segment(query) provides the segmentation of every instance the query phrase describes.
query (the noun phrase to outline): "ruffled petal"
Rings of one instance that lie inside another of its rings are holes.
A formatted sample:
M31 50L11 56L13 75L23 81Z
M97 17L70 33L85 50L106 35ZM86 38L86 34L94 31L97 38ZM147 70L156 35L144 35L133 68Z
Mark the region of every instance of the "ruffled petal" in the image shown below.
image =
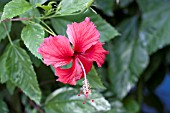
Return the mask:
M77 23L75 22L70 25L67 25L67 31L68 37L70 41L73 45L74 47L74 51L79 52L83 52L90 48L93 45L97 43L100 37L100 34L93 22L90 21L90 18L86 17L84 21L80 23Z
M55 68L55 75L59 77L57 80L58 81L62 82L63 83L72 85L76 85L76 81L80 79L81 79L81 78L83 75L82 69L80 65L81 64L79 64L77 59L74 59L73 62L72 67L67 69L63 69L59 67L57 68Z
M102 46L103 44L100 42L96 43L96 44L92 46L86 51L84 52L86 53L82 54L82 56L91 61L96 61L98 66L101 67L101 66L104 62L106 54L108 54L108 51L104 50Z
M47 38L45 38L43 42L38 49L38 53L42 55L43 61L46 65L53 65L55 67L63 66L70 63L72 61L73 51L70 45L70 43L68 39L66 37L58 35L59 36L51 36Z

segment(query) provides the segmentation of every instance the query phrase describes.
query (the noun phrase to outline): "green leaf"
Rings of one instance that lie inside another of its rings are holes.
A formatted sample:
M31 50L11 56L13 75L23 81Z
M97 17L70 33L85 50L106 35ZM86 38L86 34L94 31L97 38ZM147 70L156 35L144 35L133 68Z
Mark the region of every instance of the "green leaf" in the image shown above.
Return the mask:
M24 13L20 15L20 18L31 18L40 17L40 13L39 13L38 9L31 9L29 10ZM33 21L37 23L39 23L39 20L35 19L30 20ZM29 21L21 21L25 24L29 24Z
M105 113L138 113L139 111L139 106L137 102L131 97L129 97L125 99L124 102L119 101L121 100L112 99L111 101L112 109Z
M6 37L7 36L7 32L8 32L12 31L11 30L11 22L10 21L8 22L1 22L0 25L0 35L1 33L0 37L0 41ZM6 30L4 27L4 23L6 25L7 29L7 31Z
M42 42L43 42L44 36L45 34L43 29L41 25L37 23L31 23L33 24L29 24L25 27L23 29L21 33L21 37L24 42L24 43L29 50L30 50L32 54L41 59L41 55L39 54L38 54L37 50Z
M13 95L13 93L16 87L14 83L13 84L11 80L8 80L6 84L6 86L10 94Z
M73 22L78 22L85 21L83 20L87 17L90 17L91 21L94 22L97 27L98 31L99 29L100 35L100 40L101 42L105 42L110 40L112 39L119 34L111 25L104 20L98 15L93 12L94 11L89 10L83 13L78 15L70 16L61 17L53 18L51 19L52 25L54 29L58 34L62 35L66 35L66 30L67 24L71 24Z
M87 100L85 105L81 103L84 101L84 96L78 96L76 95L80 92L79 91L72 88L61 88L55 91L47 97L45 104L45 111L48 113L70 113L70 110L73 113L92 113L97 112L106 111L110 110L110 106L111 107L107 100L105 100L103 96L100 93L94 92L93 91L90 97L95 100L93 101L95 102L91 102L91 100Z
M2 20L7 19L5 18L9 18L9 19L21 14L22 14L28 10L32 8L32 5L27 2L28 1L22 0L13 0L11 1L5 5L1 19Z
M138 19L138 17L134 17L127 20L126 20L119 26L119 30L122 34L122 36L121 37L114 40L114 44L110 43L109 42L108 48L109 52L108 57L109 68L108 69L109 75L109 79L112 85L110 88L112 90L116 97L121 98L122 98L127 95L131 88L135 86L135 84L138 80L141 74L148 64L149 59L148 56L146 49L142 46L142 44L139 39L137 32L138 28L138 23L137 25Z
M0 83L4 83L8 81L9 78L6 72L6 68L5 64L9 53L10 51L7 49L10 47L7 47L4 51L3 55L0 57L0 68L1 66L0 71Z
M7 74L6 75L5 65L4 67L5 63L5 60L7 60L2 58L4 57L1 57L0 60L0 67L1 65L0 74L0 83L4 83L7 82L9 78Z
M128 113L124 107L122 102L118 100L112 100L111 105L112 105L112 109L105 113Z
M6 4L10 1L12 0L0 0L0 12L2 15L3 9L5 5Z
M42 61L36 57L30 52L29 53L30 58L33 63L35 67L40 67L40 66L42 63Z
M119 3L121 7L124 7L128 5L135 0L119 0L119 1L118 5Z
M6 104L3 100L0 99L0 113L9 113L9 112L8 108Z
M124 100L124 105L125 109L129 112L127 113L138 113L140 109L140 107L136 100L133 98L129 96Z
M113 10L117 10L117 6L122 7L123 7L123 8L127 6L132 2L135 0L95 0L95 4L97 8L101 10L103 12L105 12L103 13L109 16L113 16L114 14L113 15Z
M38 83L35 72L34 71L32 64L29 57L26 52L26 51L19 47L14 45L12 46L10 45L8 49L9 53L8 58L7 56L6 67L7 73L10 78L10 80L24 92L29 98L33 100L38 104L40 103L41 96L41 92L39 88Z
M166 3L167 3L168 0L164 0L162 1L158 0L154 0L154 4L153 5L153 1L147 0L137 0L137 4L138 3L140 9L143 13L151 10L154 9L160 5L162 5Z
M29 0L32 5L41 4L45 3L47 0Z
M34 109L30 112L33 113L38 113L37 109Z
M170 1L164 0L166 1L157 1L159 0L154 1L154 5L152 1L146 0L138 0L138 3L143 14L142 17L142 21L140 31L140 37L143 42L143 45L146 46L148 53L151 54L155 52L159 49L160 49L169 44L170 44L170 37L169 39L170 33L169 31L170 27L170 11L169 13L170 7L169 8Z
M113 16L113 7L115 3L115 2L112 1L114 0L95 0L96 6L98 9L102 10L105 14L109 16Z
M100 89L106 89L103 84L101 80L94 67L94 65L89 73L88 72L87 78L91 87L91 88ZM82 79L78 81L77 84L81 85L82 86L83 85L82 82L84 79Z
M58 6L57 10L58 8L59 10L55 13L59 14L64 15L69 15L69 14L81 12L90 7L93 2L93 0L62 0Z

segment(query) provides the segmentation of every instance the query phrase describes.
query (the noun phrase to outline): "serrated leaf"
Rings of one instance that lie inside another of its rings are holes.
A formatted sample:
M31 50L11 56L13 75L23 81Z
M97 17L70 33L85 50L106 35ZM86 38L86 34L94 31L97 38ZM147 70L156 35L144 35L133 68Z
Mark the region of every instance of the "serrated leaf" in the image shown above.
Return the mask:
M47 97L45 105L45 111L48 113L71 113L69 112L76 113L88 113L99 112L106 111L110 110L110 106L111 107L107 100L103 97L100 93L94 92L91 94L91 98L94 99L94 102L91 102L91 100L87 100L85 105L81 103L84 101L84 96L78 96L76 95L80 92L79 91L72 88L61 88L55 91Z
M91 87L91 88L100 89L106 89L103 84L101 80L94 67L94 65L89 73L88 72L87 78ZM78 84L82 86L83 85L82 82L84 79L80 79L82 80L77 81L77 85Z
M9 112L8 108L6 104L3 100L0 99L0 113L9 113Z
M40 103L41 96L41 92L39 86L38 87L38 82L30 59L26 52L26 51L19 47L15 45L11 46L11 44L8 49L9 53L8 58L7 56L6 67L7 73L10 78L10 80L24 92L29 98L33 100L38 104Z
M6 37L7 36L7 32L8 32L12 31L11 30L11 22L10 21L8 22L1 22L0 25L0 35L1 33L0 37L0 41ZM4 23L7 29L7 31L6 30L4 27Z
M141 73L142 73L148 64L149 58L149 57L146 50L142 45L142 44L139 39L137 32L138 28L138 23L137 25L138 19L138 17L134 17L124 21L119 27L119 31L121 31L122 35L122 36L114 40L114 44L110 43L109 42L108 48L109 52L108 57L109 68L108 69L109 75L109 79L112 85L110 88L113 92L116 97L121 98L125 97L127 94L131 89L131 88L135 86L135 84L139 78Z
M59 10L60 11L56 12L57 14L64 15L68 15L74 13L81 12L90 7L93 2L93 0L62 0L58 6Z
M151 54L155 52L159 49L160 49L169 44L170 44L170 37L169 39L170 33L169 31L170 27L170 11L169 13L170 7L169 8L170 1L166 0L163 1L157 0L154 1L154 5L152 1L146 0L138 0L138 3L143 14L142 17L142 21L140 31L140 37L142 41L144 46L146 46L148 53Z
M98 31L99 29L100 35L100 40L101 42L105 42L110 40L112 39L119 34L115 29L114 27L113 27L99 16L100 15L95 14L93 11L89 10L85 12L78 15L70 16L61 17L53 18L51 19L52 25L54 29L58 34L62 35L66 35L67 24L71 24L73 22L78 22L85 21L83 20L87 17L90 17L91 21L94 22L97 27Z
M41 25L37 23L33 23L35 24L29 24L23 28L23 29L21 33L21 37L24 42L24 43L29 50L30 50L32 54L41 59L41 55L39 54L38 54L37 50L42 42L43 42L44 36L45 34L43 29Z
M32 5L27 2L28 1L22 0L13 0L11 1L5 5L1 19L2 20L7 19L5 18L9 18L9 19L21 14L32 8Z

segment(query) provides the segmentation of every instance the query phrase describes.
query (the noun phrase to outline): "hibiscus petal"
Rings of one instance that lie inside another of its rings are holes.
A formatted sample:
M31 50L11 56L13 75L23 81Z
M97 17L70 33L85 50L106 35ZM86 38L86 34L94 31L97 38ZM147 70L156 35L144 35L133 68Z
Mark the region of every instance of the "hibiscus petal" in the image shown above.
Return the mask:
M85 69L86 74L88 74L89 70L90 71L92 67L93 61L89 61L87 58L81 55L78 55L79 60L80 60L83 65ZM85 76L83 75L81 78L83 78Z
M108 54L108 51L104 50L102 46L103 44L100 42L97 43L89 48L86 52L85 50L85 53L81 55L83 56L87 59L91 61L96 61L98 66L101 67L101 66L104 62L106 54Z
M93 22L90 21L90 18L86 17L84 21L80 23L77 23L75 22L70 25L67 25L67 31L68 37L70 41L73 45L74 47L74 51L79 52L83 52L90 48L93 45L97 43L100 37L100 34Z
M45 38L43 43L42 43L38 49L38 53L41 54L43 59L44 59L44 63L47 65L53 65L55 67L63 66L70 63L72 61L73 51L70 45L69 41L66 37L58 35L59 36L51 36L47 38Z
M55 75L59 77L57 80L58 81L62 82L63 83L72 85L76 85L76 81L80 79L81 79L82 75L83 77L82 73L83 75L82 69L80 65L81 64L79 64L77 59L74 59L73 62L72 67L67 69L63 69L59 67L57 68L55 68Z

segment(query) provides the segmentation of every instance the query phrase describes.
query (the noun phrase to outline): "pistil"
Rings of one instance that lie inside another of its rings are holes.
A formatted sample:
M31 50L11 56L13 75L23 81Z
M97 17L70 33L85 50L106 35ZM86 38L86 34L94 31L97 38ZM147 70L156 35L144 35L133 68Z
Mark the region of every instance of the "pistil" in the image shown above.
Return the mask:
M84 67L81 61L79 59L79 62L82 68L84 75L83 87L83 91L86 98L88 98L88 96L90 92L90 88L87 78L86 72Z

